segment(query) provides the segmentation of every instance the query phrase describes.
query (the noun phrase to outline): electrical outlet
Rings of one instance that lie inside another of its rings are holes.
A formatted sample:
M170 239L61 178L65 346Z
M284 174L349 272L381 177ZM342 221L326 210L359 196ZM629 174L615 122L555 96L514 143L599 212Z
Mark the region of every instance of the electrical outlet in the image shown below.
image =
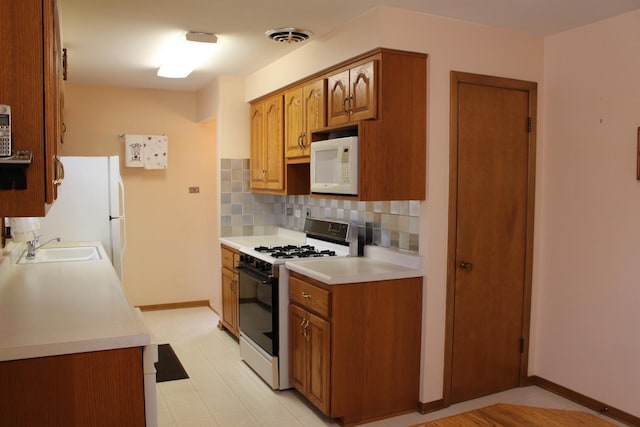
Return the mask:
M189 193L191 194L195 194L200 192L200 188L197 186L193 186L189 187Z
M291 216L293 213L293 208L289 207L287 207L286 210L286 214L287 216Z
M301 211L298 209L296 209L294 213L294 215L296 218L300 218L301 214Z

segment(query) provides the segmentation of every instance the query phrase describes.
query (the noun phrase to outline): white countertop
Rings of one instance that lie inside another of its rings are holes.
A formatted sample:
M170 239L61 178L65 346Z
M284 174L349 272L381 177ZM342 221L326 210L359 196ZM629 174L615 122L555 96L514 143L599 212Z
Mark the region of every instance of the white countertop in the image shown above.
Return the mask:
M389 249L366 246L365 251L365 257L334 257L315 259L288 261L284 264L288 269L330 285L400 279L418 277L422 277L424 274L421 267L422 263L420 256L409 253L403 253Z
M326 258L318 260L298 261L288 261L284 264L288 269L330 285L336 285L350 283L368 282L386 280L392 280L423 276L422 271L418 270L409 269L403 266L375 260L363 257L346 257L342 258Z
M330 285L400 279L423 276L422 257L414 252L403 251L375 246L365 246L364 257L331 257L298 259L285 262L286 268ZM221 238L220 242L237 250L250 249L260 245L268 246L292 244L296 245L303 244L305 240L305 233L279 228L277 234L250 236L242 236Z
M38 264L16 264L14 259L5 258L0 265L0 361L141 346L149 344L151 340L140 316L128 302L116 273L100 242L80 242L72 244L79 246L91 245L99 248L101 259L92 261L42 263ZM51 244L47 246L72 246L68 241L60 244ZM13 252L21 255L22 247Z

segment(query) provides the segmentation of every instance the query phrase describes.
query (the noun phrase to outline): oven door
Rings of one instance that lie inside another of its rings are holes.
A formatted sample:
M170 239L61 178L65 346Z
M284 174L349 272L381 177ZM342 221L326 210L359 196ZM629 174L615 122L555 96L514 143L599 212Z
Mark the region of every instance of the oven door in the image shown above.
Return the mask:
M240 332L273 357L278 355L278 279L253 270L241 264L238 266L239 280L239 326Z

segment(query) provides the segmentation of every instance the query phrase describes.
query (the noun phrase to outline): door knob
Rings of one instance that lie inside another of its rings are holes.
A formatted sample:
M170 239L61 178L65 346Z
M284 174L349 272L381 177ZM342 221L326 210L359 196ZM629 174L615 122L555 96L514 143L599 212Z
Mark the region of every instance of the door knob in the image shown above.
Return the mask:
M471 271L472 269L472 263L467 262L463 261L459 263L459 266L460 268L467 271Z

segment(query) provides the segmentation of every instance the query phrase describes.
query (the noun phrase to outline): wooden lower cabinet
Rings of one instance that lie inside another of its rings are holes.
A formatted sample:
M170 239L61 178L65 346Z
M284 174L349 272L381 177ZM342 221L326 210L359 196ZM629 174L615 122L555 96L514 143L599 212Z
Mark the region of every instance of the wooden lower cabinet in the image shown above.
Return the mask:
M77 426L111 427L116 426L145 426L145 418L142 347L129 348L0 362L0 426L58 426L62 427Z
M417 410L419 398L420 355L421 347L422 277L416 278L334 285L328 285L291 271L290 282L289 330L290 348L290 383L324 414L339 420L346 425L355 424Z
M330 363L330 338L331 328L328 321L309 312L295 305L290 305L289 318L291 357L290 382L297 389L312 403L326 415L329 410L329 385Z
M239 339L239 322L238 305L239 301L238 296L238 275L235 270L238 261L239 253L234 249L222 245L221 249L222 257L221 279L222 297L222 316L219 325L220 328L225 328Z

